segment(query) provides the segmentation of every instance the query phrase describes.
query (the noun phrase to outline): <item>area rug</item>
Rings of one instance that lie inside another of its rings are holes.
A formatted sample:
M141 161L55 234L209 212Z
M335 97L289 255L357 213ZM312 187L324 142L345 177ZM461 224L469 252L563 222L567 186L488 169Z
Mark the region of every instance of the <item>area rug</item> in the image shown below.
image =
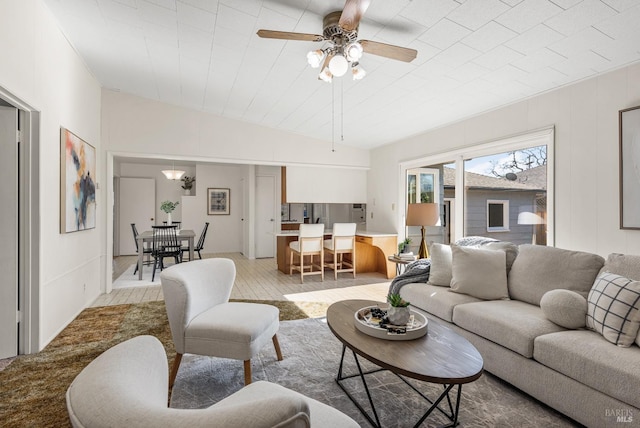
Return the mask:
M175 352L172 342L164 302L160 301L137 304L130 304L91 308L85 310L71 323L40 353L18 357L10 365L0 372L0 427L70 427L65 400L66 390L77 374L88 364L101 353L120 342L139 335L149 334L159 338L165 347L169 362L173 359ZM281 321L324 315L328 305L321 303L300 303L281 301L260 301L279 307Z
M143 271L142 280L138 279L138 273L134 273L136 265L132 264L111 284L114 289L122 288L141 287L153 285L160 285L160 269L156 270L155 280L152 281L153 266L147 265L143 266Z
M371 426L335 382L342 349L342 344L333 336L323 318L281 322L278 335L284 359L278 362L271 346L266 346L252 362L253 379L274 382L330 405L344 412L365 427ZM566 427L579 426L557 412L491 375L486 372L480 379L463 387L459 419L462 427ZM243 364L237 361L189 355L185 354L174 386L171 401L171 408L206 408L243 387ZM417 422L427 408L424 401L395 375L385 371L368 377L369 385L382 425L386 427L411 427ZM434 412L422 426L440 426L449 422L444 416ZM432 396L440 393L442 386L413 382L421 391ZM345 385L357 396L366 401L366 394L360 383L353 379ZM356 373L353 359L349 353L345 363L345 373ZM366 370L376 367L365 362L362 367Z

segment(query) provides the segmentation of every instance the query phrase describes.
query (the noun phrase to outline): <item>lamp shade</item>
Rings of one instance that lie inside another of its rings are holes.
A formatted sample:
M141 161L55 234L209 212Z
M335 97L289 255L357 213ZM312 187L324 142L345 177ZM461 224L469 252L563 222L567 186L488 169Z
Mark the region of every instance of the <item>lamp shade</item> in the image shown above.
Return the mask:
M437 224L439 219L439 204L435 203L416 203L412 204L408 204L406 219L406 226L433 226Z
M544 219L539 215L535 213L527 211L519 212L517 224L527 225L544 224Z

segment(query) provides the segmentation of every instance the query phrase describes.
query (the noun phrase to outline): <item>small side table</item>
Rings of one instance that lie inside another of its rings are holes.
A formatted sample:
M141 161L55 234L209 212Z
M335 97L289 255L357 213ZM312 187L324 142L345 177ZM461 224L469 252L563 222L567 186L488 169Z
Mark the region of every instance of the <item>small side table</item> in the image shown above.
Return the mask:
M407 265L416 260L408 260L400 258L395 255L390 255L389 257L388 255L388 260L396 264L396 275L399 275L403 273Z

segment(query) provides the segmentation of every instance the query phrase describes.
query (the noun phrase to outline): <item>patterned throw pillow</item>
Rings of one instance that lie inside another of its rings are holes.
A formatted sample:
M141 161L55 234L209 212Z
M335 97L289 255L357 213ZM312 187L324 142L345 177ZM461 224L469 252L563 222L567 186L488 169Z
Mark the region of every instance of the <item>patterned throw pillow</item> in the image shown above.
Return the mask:
M622 276L606 272L602 272L597 278L588 296L588 307L586 319L587 327L599 333L607 340L621 347L628 347L634 342L640 326L640 282L631 280Z

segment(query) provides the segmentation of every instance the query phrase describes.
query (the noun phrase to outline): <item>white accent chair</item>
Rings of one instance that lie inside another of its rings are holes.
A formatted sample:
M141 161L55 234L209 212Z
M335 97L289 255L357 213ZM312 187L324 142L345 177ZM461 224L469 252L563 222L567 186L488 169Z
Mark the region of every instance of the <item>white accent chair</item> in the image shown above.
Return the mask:
M97 428L118 427L138 428L155 427L253 427L257 428L278 427L294 428L305 427L359 427L357 423L339 411L308 397L275 384L263 381L253 383L208 408L200 409L177 409L168 407L168 363L164 348L158 339L152 336L138 336L117 345L101 354L79 373L66 391L66 401L71 425L75 428L93 427Z
M356 223L334 223L333 228L333 234L331 239L324 240L324 251L329 254L332 254L332 262L324 265L334 270L334 279L337 280L338 272L352 272L355 279L356 275L355 263L356 259L356 245L355 243ZM351 254L350 262L343 258L343 254Z
M289 243L290 251L290 267L289 274L292 275L294 269L300 272L301 283L304 283L304 275L313 275L320 274L323 282L324 280L324 254L323 250L324 230L324 224L301 224L299 230L299 239ZM320 258L320 264L314 264L313 258L317 254ZM304 256L310 256L310 264L305 266L304 261ZM294 266L294 255L297 255L299 259L299 264ZM314 271L315 266L318 270Z
M173 363L169 380L171 387L175 380L183 354L188 353L216 357L244 360L244 377L245 385L251 383L251 359L271 340L274 346L278 360L283 360L276 334L279 328L279 310L275 306L263 304L234 302L229 301L236 274L235 266L232 260L223 258L211 258L175 265L163 271L161 275L161 281L166 308L176 352L176 357Z

